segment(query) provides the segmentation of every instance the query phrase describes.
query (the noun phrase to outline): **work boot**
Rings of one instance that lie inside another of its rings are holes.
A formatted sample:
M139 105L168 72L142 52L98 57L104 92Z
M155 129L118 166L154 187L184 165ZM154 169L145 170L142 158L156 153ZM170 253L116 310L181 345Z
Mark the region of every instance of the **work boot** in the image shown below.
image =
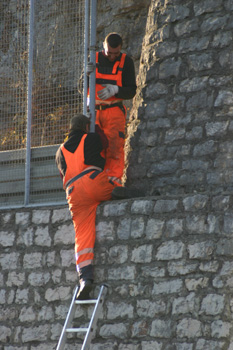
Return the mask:
M79 290L76 297L77 300L86 300L90 299L89 293L92 291L93 287L93 280L88 280L88 279L86 280L80 280L80 285Z
M112 199L127 199L139 197L144 197L145 195L145 193L141 190L134 188L130 188L118 186L114 188L112 192Z

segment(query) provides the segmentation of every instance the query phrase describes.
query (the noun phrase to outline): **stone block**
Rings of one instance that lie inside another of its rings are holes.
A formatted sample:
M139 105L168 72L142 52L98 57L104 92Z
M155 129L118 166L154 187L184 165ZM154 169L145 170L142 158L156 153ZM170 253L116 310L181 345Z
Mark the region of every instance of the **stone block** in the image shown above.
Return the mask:
M165 223L165 221L157 219L150 218L152 219L148 219L146 227L146 238L153 241L154 239L158 239L161 238L163 231ZM173 225L172 226L173 228Z
M56 209L52 210L52 216L51 221L52 223L63 222L63 223L67 221L71 221L71 215L69 210L67 207L65 208Z
M169 241L164 243L159 247L158 247L156 255L156 259L161 260L169 260L178 259L182 258L185 250L185 244L180 241L177 242L173 241Z
M152 321L151 327L150 336L157 338L170 338L172 335L172 327L171 322L170 320L154 319L156 320Z
M181 292L183 287L183 283L181 279L173 279L175 280L170 280L162 282L154 283L153 289L152 291L152 295L166 294L170 294L177 293Z
M57 229L54 235L54 244L57 245L59 244L66 245L74 243L75 234L73 224L71 223L68 224L60 225Z
M15 238L15 234L14 232L0 231L0 246L6 247L11 246L14 244Z
M66 287L60 286L61 287L53 288L55 289L49 288L45 291L45 299L49 302L66 300L70 299L71 295L71 291L70 287Z
M131 229L131 236L134 240L135 239L142 237L144 233L145 222L143 217L139 217L137 218L132 220Z
M152 256L153 246L151 245L144 245L137 247L132 250L132 254L131 261L135 262L136 263L147 263L152 261Z
M26 343L34 341L41 341L39 342L47 341L48 335L49 329L50 331L50 327L47 323L47 325L41 325L37 327L25 327L22 332L22 340L25 344Z
M145 300L146 299L143 300L139 299L141 300L137 300L137 308L136 308L138 316L147 318L147 317L151 318L155 318L158 314L166 315L167 313L167 306L165 302L161 300L156 301L152 302L149 299Z
M107 306L107 319L109 320L113 320L119 318L125 318L125 317L129 318L133 318L134 314L134 308L130 303L126 303L122 302L118 301L120 302L108 302L106 306Z
M40 252L34 252L32 253L26 253L23 258L23 267L26 269L34 269L42 266L42 253Z
M108 279L111 280L134 280L136 276L136 268L133 266L128 266L130 265L118 268L109 268L108 271Z
M211 241L203 241L205 242L196 243L192 245L188 245L189 258L192 259L200 259L200 260L204 259L205 260L209 258L213 255L215 247L215 244Z
M215 294L209 294L204 298L203 298L200 311L201 313L205 313L207 315L221 315L224 310L225 304L225 298L223 295Z
M194 293L190 293L187 297L183 297L175 298L172 304L172 314L176 315L181 314L186 314L195 315L196 309L197 309L196 304L198 305L199 299L195 297L195 295Z
M120 339L126 339L128 330L127 323L116 323L112 324L108 324L101 326L100 331L99 333L101 337L106 338L108 338L112 336L116 337Z
M25 273L23 272L19 272L13 271L8 273L8 279L6 283L6 285L10 287L15 286L20 287L18 286L22 286L25 282Z
M15 221L16 225L28 225L30 222L30 212L17 212L15 215Z
M176 210L178 206L179 201L177 200L164 200L160 199L162 200L158 200L155 205L154 210L155 213L168 212L170 212Z
M49 234L49 228L47 227L37 227L37 228L35 232L35 241L36 245L41 246L45 246L50 247L52 242L51 238Z
M176 330L177 336L177 337L182 338L196 339L196 338L202 336L201 323L199 320L190 318L185 318L178 322Z
M32 213L32 223L39 224L47 224L49 223L51 211L49 210L33 210Z

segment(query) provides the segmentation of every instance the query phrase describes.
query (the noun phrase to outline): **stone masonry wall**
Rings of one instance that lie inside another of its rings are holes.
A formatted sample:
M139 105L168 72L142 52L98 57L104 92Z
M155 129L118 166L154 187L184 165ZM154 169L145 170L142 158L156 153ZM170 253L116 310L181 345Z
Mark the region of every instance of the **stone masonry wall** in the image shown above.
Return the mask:
M127 184L145 187L148 195L153 195L158 188L161 193L167 194L199 192L211 191L217 193L224 191L232 191L233 157L233 125L232 121L233 91L232 73L233 63L232 55L233 49L232 31L233 27L233 0L208 0L204 1L176 0L152 0L150 4L139 69L137 95L135 99L131 117L132 123L128 131L131 136L138 126L138 130L128 144L129 164L127 175Z
M96 225L97 229L97 238L95 252L95 297L98 292L100 284L107 283L109 288L91 350L233 350L233 344L233 259L232 228L233 216L232 209L233 195L221 195L191 194L183 196L150 197L142 199L105 202L99 206ZM55 349L68 309L77 279L74 262L74 231L68 208L63 207L5 210L0 213L0 305L0 350L50 350ZM77 314L78 326L86 324L90 309L84 307ZM69 350L80 349L80 339L70 339Z

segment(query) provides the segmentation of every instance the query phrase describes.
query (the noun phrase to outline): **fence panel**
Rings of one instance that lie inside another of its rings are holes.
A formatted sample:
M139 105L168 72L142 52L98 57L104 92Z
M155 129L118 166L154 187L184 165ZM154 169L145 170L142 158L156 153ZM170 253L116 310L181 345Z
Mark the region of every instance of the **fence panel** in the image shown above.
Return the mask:
M31 155L29 204L61 201L65 200L65 196L58 171L55 164L55 154L59 144L63 142L67 132L70 118L75 114L83 111L83 89L81 77L83 68L84 54L85 1L79 0L34 0L33 42L32 86ZM1 132L0 153L0 206L24 205L25 170L27 125L28 60L29 24L30 0L17 0L15 1L3 1L0 5L0 111Z

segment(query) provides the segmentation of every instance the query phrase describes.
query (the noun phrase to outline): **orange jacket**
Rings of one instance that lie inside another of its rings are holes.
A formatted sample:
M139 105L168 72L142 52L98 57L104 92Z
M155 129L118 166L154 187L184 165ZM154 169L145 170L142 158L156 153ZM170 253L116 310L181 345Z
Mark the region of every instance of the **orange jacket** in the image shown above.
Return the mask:
M82 138L75 152L73 153L68 151L64 146L64 144L61 145L61 149L67 166L65 175L63 178L63 187L65 190L65 186L67 182L75 176L79 174L85 169L91 165L86 165L84 162L84 142L87 135L86 133Z
M104 73L100 73L98 69L98 62L99 52L96 52L96 101L101 102L102 100L98 97L97 93L98 91L103 89L104 88L103 84L109 84L116 85L122 87L122 71L124 66L126 54L124 53L121 54L121 57L119 61L117 60L114 65L111 73L105 74ZM117 96L112 96L112 97L104 101L121 101L122 99L115 97Z

